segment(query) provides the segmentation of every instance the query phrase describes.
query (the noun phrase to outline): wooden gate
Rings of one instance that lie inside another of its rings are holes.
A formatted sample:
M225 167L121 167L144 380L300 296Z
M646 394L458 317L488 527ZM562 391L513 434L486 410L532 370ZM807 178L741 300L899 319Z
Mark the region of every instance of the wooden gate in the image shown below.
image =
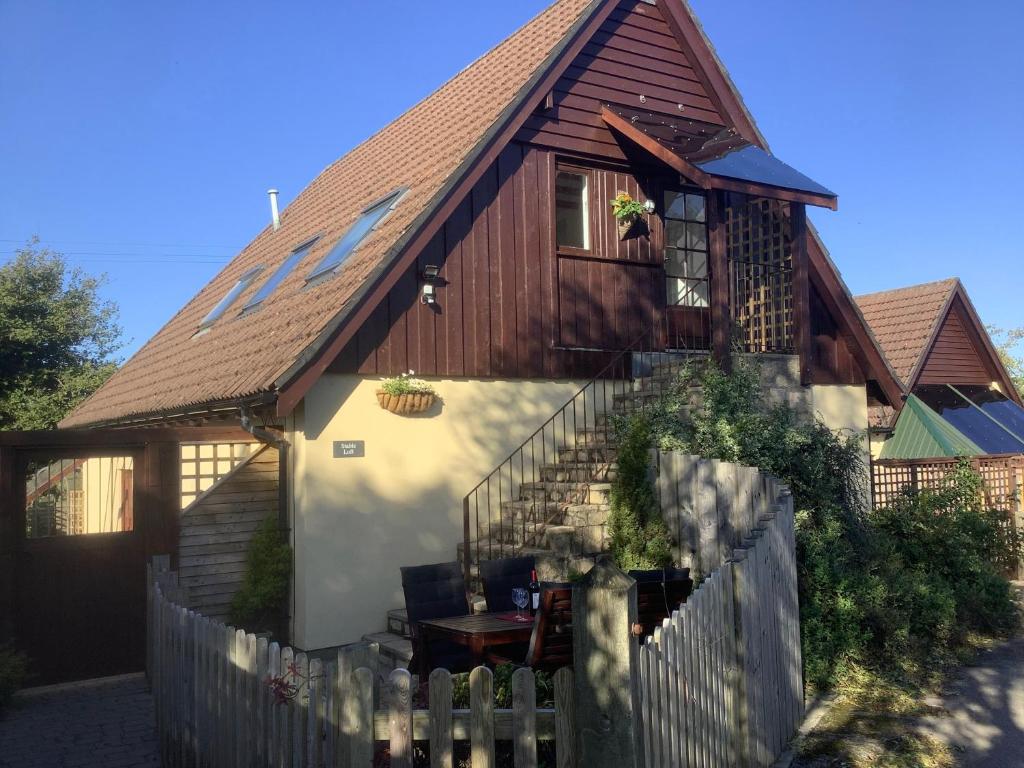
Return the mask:
M0 433L0 643L9 638L31 658L31 684L43 684L143 670L145 642L145 562L154 554L171 554L176 561L181 496L179 443L183 441L249 438L238 428L139 429Z

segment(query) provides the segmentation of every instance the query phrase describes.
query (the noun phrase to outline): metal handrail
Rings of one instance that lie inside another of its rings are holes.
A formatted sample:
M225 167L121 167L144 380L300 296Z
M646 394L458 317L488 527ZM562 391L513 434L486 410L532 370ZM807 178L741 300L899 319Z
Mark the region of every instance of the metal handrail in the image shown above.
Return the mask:
M570 507L588 502L581 496L590 481L584 471L567 465L591 464L590 458L598 455L607 460L611 448L599 438L602 432L606 439L610 425L607 418L619 401L619 411L629 411L631 400L643 403L655 393L636 393L633 389L634 379L651 371L661 355L667 360L683 362L691 356L707 354L711 345L709 319L694 312L696 329L674 329L670 314L666 313L622 349L606 351L614 355L588 382L463 498L463 566L467 584L471 582L471 566L485 554L487 559L511 557L536 544L549 525L559 520ZM534 492L541 492L540 500L527 498L524 486L541 481L545 470L566 484L566 498L549 502L543 486L533 486ZM572 485L579 483L579 489L574 496ZM571 460L560 462L561 455L568 455ZM593 350L576 354L601 354ZM563 463L562 473L554 466ZM603 460L595 463L607 465L609 461ZM579 463L581 455L588 460Z

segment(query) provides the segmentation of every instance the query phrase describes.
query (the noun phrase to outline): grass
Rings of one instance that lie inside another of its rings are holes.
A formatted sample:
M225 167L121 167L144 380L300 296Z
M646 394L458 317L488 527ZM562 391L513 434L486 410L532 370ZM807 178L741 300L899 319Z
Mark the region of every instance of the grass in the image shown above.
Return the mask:
M943 715L939 694L950 673L960 665L970 662L980 651L996 644L999 639L971 633L960 647L950 650L927 666L908 663L899 675L881 676L866 667L850 665L836 690L837 697L823 718L800 743L793 768L951 768L956 765L955 752L947 744L919 732L916 727L921 718Z

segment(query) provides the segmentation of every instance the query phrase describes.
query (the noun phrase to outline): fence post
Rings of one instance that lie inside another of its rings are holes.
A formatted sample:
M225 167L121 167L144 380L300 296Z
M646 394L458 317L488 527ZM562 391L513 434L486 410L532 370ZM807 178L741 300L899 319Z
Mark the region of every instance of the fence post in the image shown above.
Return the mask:
M573 633L577 724L577 752L580 764L592 768L640 768L642 764L642 744L640 738L640 711L636 681L639 677L639 646L631 631L637 619L637 594L635 581L618 568L608 556L604 556L574 589L573 604Z
M734 705L732 728L735 760L735 765L745 767L751 765L751 737L748 706L747 675L747 652L744 622L749 620L749 562L747 558L747 550L742 548L734 550L732 570L733 599L733 622L735 630L734 650L730 680L733 686L731 697Z

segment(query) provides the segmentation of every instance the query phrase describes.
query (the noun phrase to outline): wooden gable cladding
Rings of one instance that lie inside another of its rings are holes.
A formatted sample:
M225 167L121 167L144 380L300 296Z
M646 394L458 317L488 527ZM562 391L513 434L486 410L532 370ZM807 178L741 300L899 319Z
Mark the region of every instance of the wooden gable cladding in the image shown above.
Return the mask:
M956 295L931 345L925 350L915 384L975 384L987 386L1000 379L1000 373L983 351L983 342L973 324L968 318L966 309L960 297Z
M418 257L415 268L407 270L331 367L330 371L388 376L410 370L422 375L468 377L564 377L590 374L603 356L565 348L614 349L637 337L664 303L664 279L660 220L650 216L650 234L620 241L609 200L622 190L639 199L657 199L664 181L653 172L628 173L620 168L589 166L592 248L588 255L556 253L552 198L559 157L545 150L514 143L509 145ZM421 275L427 264L441 267L436 305L420 302Z
M623 160L628 158L600 115L601 105L607 102L636 107L675 118L685 117L719 125L726 124L697 72L657 6L638 0L622 0L554 86L552 108L529 117L516 139L565 151Z
M831 384L866 384L865 373L852 351L852 344L826 305L817 287L812 284L810 294L811 340L811 374L813 383L826 385Z

